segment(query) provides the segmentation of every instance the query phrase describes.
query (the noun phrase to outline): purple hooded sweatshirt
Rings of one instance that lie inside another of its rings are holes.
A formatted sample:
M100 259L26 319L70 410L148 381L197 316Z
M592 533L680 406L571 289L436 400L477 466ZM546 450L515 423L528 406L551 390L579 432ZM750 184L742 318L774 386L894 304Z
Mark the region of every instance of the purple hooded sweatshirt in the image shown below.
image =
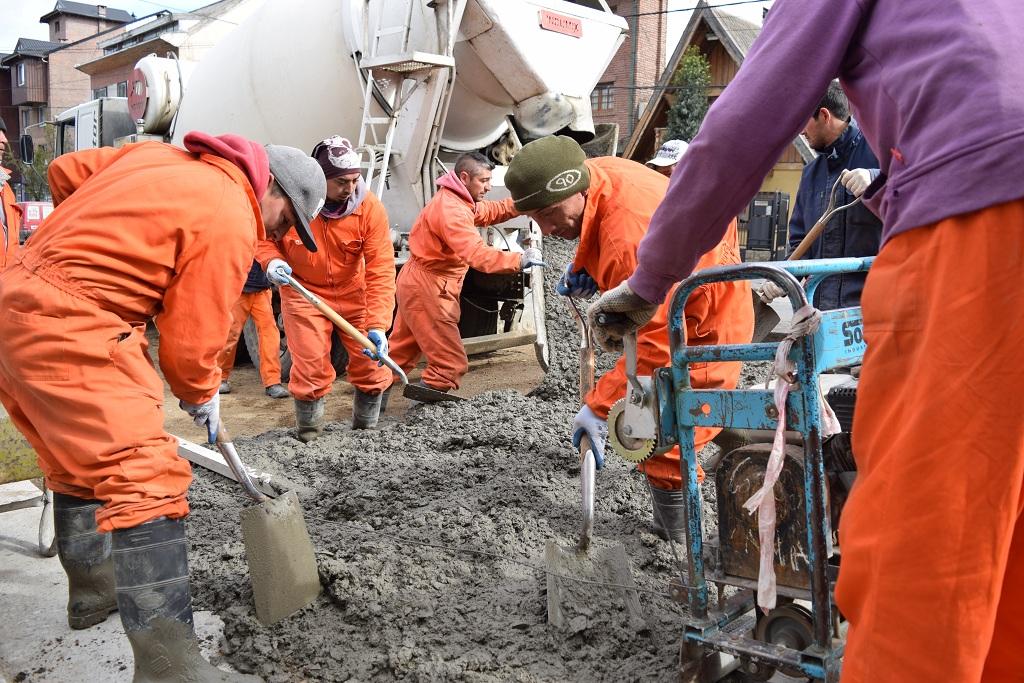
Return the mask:
M1024 0L777 0L740 71L711 109L671 179L669 189L638 249L639 266L628 282L631 289L650 302L661 302L673 283L690 275L700 256L718 243L728 224L754 196L767 172L805 125L830 80L838 75L868 142L880 161L883 175L864 193L868 206L883 219L883 242L901 232L1024 196L1024 15Z

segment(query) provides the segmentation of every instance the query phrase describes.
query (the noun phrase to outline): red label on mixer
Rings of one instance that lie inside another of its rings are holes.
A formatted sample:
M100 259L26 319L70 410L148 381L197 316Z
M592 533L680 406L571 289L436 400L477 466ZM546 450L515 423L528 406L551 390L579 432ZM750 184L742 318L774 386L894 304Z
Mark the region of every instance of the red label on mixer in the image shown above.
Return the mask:
M539 15L540 25L542 29L548 30L578 38L582 36L582 25L580 20L575 18L559 14L545 10L540 10Z

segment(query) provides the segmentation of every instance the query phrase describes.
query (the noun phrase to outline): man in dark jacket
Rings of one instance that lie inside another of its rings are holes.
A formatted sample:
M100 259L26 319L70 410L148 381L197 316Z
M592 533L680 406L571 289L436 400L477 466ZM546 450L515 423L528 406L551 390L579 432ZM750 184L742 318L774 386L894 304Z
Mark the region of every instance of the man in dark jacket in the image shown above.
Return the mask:
M818 153L818 157L804 168L789 226L789 247L793 250L826 210L832 188L844 170L856 169L863 174L869 173L868 169L878 169L879 163L856 123L850 116L849 103L838 81L832 81L803 132L810 146ZM880 220L861 203L834 216L805 256L810 259L871 256L878 254L882 224ZM826 279L818 286L814 299L815 306L823 310L859 306L866 273L835 276ZM854 198L842 182L837 190L836 207L851 202Z

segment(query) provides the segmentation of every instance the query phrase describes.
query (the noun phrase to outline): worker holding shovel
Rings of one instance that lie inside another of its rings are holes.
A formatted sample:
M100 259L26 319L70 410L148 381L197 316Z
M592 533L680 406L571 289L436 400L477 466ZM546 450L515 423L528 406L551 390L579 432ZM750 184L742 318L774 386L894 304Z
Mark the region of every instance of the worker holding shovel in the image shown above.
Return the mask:
M530 142L513 159L504 179L518 209L537 222L544 234L568 240L579 239L579 246L564 278L563 291L587 293L593 285L604 292L619 285L635 269L637 245L646 233L649 221L668 187L668 177L635 162L612 157L587 160L581 147L569 137L553 136ZM750 285L741 281L705 285L692 295L686 307L687 335L690 344L750 343L753 328ZM639 465L652 485L655 531L662 538L684 539L683 496L678 447L665 454L652 457ZM573 424L573 442L578 445L584 433L590 436L598 466L602 466L608 413L614 402L624 397L626 390L625 358L620 358L614 369L601 377L587 397ZM638 373L649 375L654 368L669 365L666 304L638 334ZM697 388L735 388L740 376L740 363L691 364L691 383ZM740 263L735 220L723 240L700 259L703 266ZM698 451L718 433L719 429L699 428L695 433Z
M191 467L177 454L178 440L164 431L164 387L147 353L146 324L152 318L160 332L159 362L166 380L181 406L214 438L218 432L220 371L216 362L231 324L230 310L242 288L260 236L280 237L293 223L303 226L304 244L316 248L305 226L324 202L325 182L317 164L297 149L271 145L266 147L235 135L215 137L193 131L184 138L186 150L156 142L93 149L58 157L48 169L56 209L0 278L0 401L37 453L48 487L55 492L55 529L59 556L69 580L68 622L72 628L87 628L117 609L134 652L135 680L245 681L255 678L219 671L201 657L193 628L185 530Z
M1018 402L1024 374L1020 356L1024 330L1024 289L1020 285L1024 247L1024 96L1020 75L1020 49L1024 41L1024 5L1018 0L860 0L845 2L776 0L739 73L714 104L681 163L640 247L636 272L620 286L604 294L590 309L598 341L614 340L655 316L676 281L692 271L704 249L720 240L731 215L747 204L835 75L839 77L868 143L879 159L881 174L865 188L845 179L883 221L882 245L861 297L866 345L852 433L858 478L842 514L838 537L842 559L834 598L849 624L842 675L843 683L1021 681L1024 670L1024 426ZM737 137L737 122L760 121L756 130ZM627 316L628 325L601 316L609 312Z
M314 254L304 249L298 235L292 231L277 240L261 242L257 254L272 284L287 285L287 280L277 273L280 267L375 343L378 355L387 355L386 331L391 325L395 295L395 260L387 213L379 198L369 189L361 174L361 157L346 139L335 135L318 143L312 153L327 179L327 202L310 226L320 249ZM334 324L292 287L280 287L285 334L293 362L288 387L295 400L297 436L303 443L316 439L323 430L325 402L336 376L330 355ZM348 335L340 336L348 352L347 378L354 388L352 428L367 429L377 426L383 392L391 383L392 373Z

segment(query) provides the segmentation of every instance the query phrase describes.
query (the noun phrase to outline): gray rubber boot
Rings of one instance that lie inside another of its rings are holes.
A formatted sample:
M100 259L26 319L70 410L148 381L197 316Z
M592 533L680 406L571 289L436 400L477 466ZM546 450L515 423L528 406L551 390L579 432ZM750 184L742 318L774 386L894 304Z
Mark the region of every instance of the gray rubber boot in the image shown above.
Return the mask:
M88 500L62 494L54 493L54 526L59 559L68 579L69 596L67 610L69 627L73 629L84 629L104 621L108 615L117 610L115 593L110 534L98 533L94 514L103 504L97 500Z
M652 531L664 540L672 540L679 543L686 543L686 527L685 494L683 490L667 490L652 486L651 488L653 511L653 518Z
M295 405L297 429L297 438L304 443L312 442L322 433L324 426L324 397L311 401L295 399Z
M389 403L389 399L394 385L387 387L382 393L381 396L381 401L379 409L379 415L383 415L386 413Z
M241 683L260 681L257 677L221 671L202 658L194 631L189 580L184 520L160 518L130 529L121 529L113 532L113 556L120 616L134 653L134 670L133 683L150 683L173 681Z
M372 429L377 425L381 409L383 393L373 394L369 394L364 392L355 388L353 407L352 429Z

